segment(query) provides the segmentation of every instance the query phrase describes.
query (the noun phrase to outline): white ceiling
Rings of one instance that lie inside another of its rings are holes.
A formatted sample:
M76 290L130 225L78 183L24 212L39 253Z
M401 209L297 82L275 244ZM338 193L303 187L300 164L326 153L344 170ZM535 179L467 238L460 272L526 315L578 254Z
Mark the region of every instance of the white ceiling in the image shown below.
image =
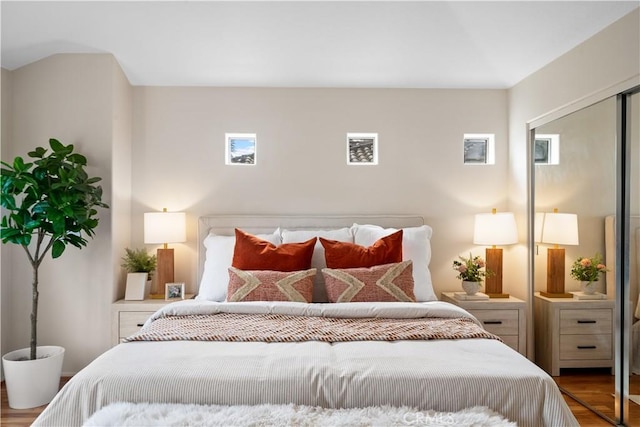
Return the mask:
M636 8L640 0L628 1L494 1L412 1L323 1L260 1L254 2L174 1L107 2L103 1L41 2L1 1L1 65L11 70L56 53L92 52L113 53L133 85L310 87L475 88L508 88Z

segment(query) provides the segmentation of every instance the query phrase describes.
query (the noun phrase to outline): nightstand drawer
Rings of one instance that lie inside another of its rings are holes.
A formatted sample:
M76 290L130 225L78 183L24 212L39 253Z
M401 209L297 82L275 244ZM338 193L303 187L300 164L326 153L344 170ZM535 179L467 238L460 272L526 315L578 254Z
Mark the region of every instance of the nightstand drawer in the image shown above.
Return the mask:
M560 337L560 360L590 360L603 359L607 360L612 358L612 338L611 334L603 334L599 335L564 335Z
M560 335L568 334L570 335L577 334L611 334L612 330L612 310L608 309L594 309L590 310L578 309L562 309L560 312Z
M124 338L137 332L148 318L155 312L152 311L146 312L140 311L135 312L119 312L119 335L120 339Z
M127 337L138 331L143 323L154 313L171 302L163 299L147 299L142 301L134 300L119 300L113 303L111 309L112 313L111 330L111 341L113 346L120 344L122 339ZM192 297L192 293L185 296L188 299Z
M443 292L441 295L442 301L461 307L477 318L480 323L487 331L500 337L506 345L512 348L522 354L526 356L526 323L525 310L526 306L525 302L515 297L511 296L507 298L495 298L480 300L461 300L456 297L456 292Z
M498 335L518 335L519 329L519 313L517 309L512 310L508 309L506 310L470 310L468 311L477 318L488 332Z

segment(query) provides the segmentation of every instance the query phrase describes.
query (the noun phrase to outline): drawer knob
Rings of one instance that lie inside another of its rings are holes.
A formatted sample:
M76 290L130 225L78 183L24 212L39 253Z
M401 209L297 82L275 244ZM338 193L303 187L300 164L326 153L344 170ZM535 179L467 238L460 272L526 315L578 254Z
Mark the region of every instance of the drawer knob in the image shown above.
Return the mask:
M487 324L502 324L502 321L485 321L482 323Z
M598 348L594 345L590 345L586 346L577 346L577 348L581 350L584 349L594 349Z
M145 324L142 323L139 323L135 326L140 327L141 327Z
M595 320L577 320L577 323L580 324L594 324L598 322Z

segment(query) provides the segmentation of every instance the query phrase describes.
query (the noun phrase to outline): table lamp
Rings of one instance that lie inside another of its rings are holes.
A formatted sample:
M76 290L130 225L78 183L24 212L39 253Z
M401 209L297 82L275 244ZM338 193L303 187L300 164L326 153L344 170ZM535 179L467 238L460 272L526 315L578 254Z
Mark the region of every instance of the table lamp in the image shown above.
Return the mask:
M493 209L492 213L476 214L475 218L474 235L473 243L480 245L491 245L492 247L486 249L486 269L489 273L485 279L485 293L491 298L509 298L509 294L503 293L502 286L502 268L503 252L502 248L497 248L496 245L508 245L517 243L517 229L514 214L510 212L505 212L497 213L497 209Z
M565 292L565 249L558 246L561 245L579 245L579 240L577 214L558 213L558 209L554 209L554 213L546 213L544 216L541 239L542 243L553 244L555 247L547 249L547 291L539 293L543 296L553 298L572 298L573 294Z
M168 247L168 243L177 243L186 241L186 216L184 212L167 212L166 208L161 212L154 212L144 213L144 244L163 244L163 247L157 249L157 262L155 291L151 293L151 298L165 298L164 291L165 284L174 282L174 249Z

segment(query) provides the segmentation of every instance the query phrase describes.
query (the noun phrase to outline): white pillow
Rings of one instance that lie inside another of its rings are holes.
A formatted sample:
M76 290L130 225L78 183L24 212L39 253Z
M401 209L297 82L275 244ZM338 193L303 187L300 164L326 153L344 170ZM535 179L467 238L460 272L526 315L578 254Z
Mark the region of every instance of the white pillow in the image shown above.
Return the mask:
M198 294L195 300L225 301L226 299L229 277L228 269L232 264L235 245L235 236L229 236L217 235L211 232L204 240L203 244L206 249L206 255L203 273ZM281 245L280 229L276 229L273 234L258 234L257 237L276 245Z
M414 291L417 301L421 302L437 300L433 287L429 267L431 256L431 249L430 240L432 233L431 227L424 225L419 227L415 227L403 228L403 260L413 260L413 265ZM381 238L398 231L397 229L391 228L386 229L375 225L364 225L355 224L351 227L354 237L354 243L360 245L368 247Z
M281 234L282 238L282 243L295 243L304 242L314 237L322 237L326 239L334 240L344 242L354 243L354 238L350 228L340 228L342 229L326 230L282 230ZM314 281L313 302L328 302L328 298L326 293L325 282L321 270L327 267L325 257L325 251L318 238L315 245L311 263L311 268L317 268L317 273Z

